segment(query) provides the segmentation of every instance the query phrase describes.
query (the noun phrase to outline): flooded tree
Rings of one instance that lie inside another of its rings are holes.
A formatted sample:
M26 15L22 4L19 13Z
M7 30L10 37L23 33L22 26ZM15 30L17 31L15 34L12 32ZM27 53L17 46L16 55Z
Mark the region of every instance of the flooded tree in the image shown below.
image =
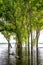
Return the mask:
M19 1L14 0L10 1L12 0L0 0L0 19L1 17L4 18L4 22L3 20L4 24L4 26L2 22L0 22L0 32L1 30L3 34L4 34L8 42L8 58L11 57L9 55L10 49L10 45L9 38L12 33L14 36L14 32L16 36L17 48L17 53L19 57L19 60L23 61L22 60L22 45L25 41L26 40L27 41L26 44L28 41L28 60L30 63L29 57L29 53L30 55L29 51L29 39L31 33L31 65L33 65L33 48L32 37L33 29L35 26L36 33L36 37L37 41L36 39L37 45L36 43L37 55L37 63L38 61L38 36L39 38L38 34L39 36L39 31L38 27L40 23L42 24L43 21L43 19L39 20L36 19L38 18L40 14L43 14L43 12L42 8L43 4L41 0L37 1L33 0L35 1L31 0L33 1L27 0L17 0ZM21 61L20 63L22 63ZM36 64L38 65L38 63ZM38 24L38 25L37 26L37 24ZM43 25L41 25L41 26L42 26ZM36 28L37 28L37 29L36 30ZM3 30L4 31L2 31L2 30ZM8 60L8 61L9 61L10 60ZM41 21L42 21L42 22L41 22ZM27 40L27 39L28 39L28 40Z

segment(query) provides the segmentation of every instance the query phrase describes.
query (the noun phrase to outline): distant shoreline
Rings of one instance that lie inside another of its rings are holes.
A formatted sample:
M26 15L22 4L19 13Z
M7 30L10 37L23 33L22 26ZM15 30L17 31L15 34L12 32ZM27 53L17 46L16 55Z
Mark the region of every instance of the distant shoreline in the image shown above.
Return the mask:
M9 44L7 43L0 43L1 44Z
M9 44L7 43L0 43L1 44ZM10 44L14 44L16 43L12 43Z

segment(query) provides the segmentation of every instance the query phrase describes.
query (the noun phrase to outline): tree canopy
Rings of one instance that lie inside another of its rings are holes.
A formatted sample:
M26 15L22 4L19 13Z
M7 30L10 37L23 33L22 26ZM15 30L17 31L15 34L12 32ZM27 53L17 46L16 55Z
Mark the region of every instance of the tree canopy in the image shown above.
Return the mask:
M4 32L5 31L10 33L14 32L12 33L15 33L18 40L19 42L23 41L22 42L25 40L27 40L28 34L28 33L30 30L30 23L32 25L32 29L33 31L35 27L35 30L37 25L40 29L40 31L43 25L43 1L41 0L0 0L0 18L5 19L1 21L0 19L0 31L4 30L2 31Z

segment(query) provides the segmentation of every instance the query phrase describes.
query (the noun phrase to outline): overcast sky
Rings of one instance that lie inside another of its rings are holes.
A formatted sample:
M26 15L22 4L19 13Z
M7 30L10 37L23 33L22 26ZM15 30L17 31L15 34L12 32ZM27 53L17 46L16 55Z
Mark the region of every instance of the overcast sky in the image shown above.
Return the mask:
M39 43L43 43L43 29L40 33L39 39Z
M1 34L1 31L0 34L0 43L7 43L7 41L5 37L3 37L5 36ZM15 41L11 35L10 43L11 41L11 43L15 42Z
M5 37L3 37L5 36L0 33L0 43L4 43L3 42L7 43L7 41ZM43 29L40 33L39 39L39 43L43 43ZM12 36L10 42L13 43L11 42L15 42L15 40L13 38Z

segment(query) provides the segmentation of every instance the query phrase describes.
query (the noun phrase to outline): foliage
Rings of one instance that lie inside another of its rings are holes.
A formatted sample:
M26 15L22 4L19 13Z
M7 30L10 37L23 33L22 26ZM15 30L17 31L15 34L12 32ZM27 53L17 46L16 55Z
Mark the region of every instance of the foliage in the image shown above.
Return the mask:
M2 28L2 30L4 30L3 32L4 32L4 35L6 35L5 37L7 36L7 34L11 33L10 34L13 33L14 34L15 33L17 38L17 41L24 42L26 40L27 43L27 38L28 38L28 32L30 32L30 28L31 28L30 23L32 25L32 30L36 29L36 26L38 26L41 31L41 29L43 25L43 1L42 0L0 0L0 19L1 17L4 18L4 21L3 22L0 22L1 26L0 26L0 30ZM7 34L5 33L6 30ZM3 23L4 23L4 26ZM4 28L4 29L3 28Z

